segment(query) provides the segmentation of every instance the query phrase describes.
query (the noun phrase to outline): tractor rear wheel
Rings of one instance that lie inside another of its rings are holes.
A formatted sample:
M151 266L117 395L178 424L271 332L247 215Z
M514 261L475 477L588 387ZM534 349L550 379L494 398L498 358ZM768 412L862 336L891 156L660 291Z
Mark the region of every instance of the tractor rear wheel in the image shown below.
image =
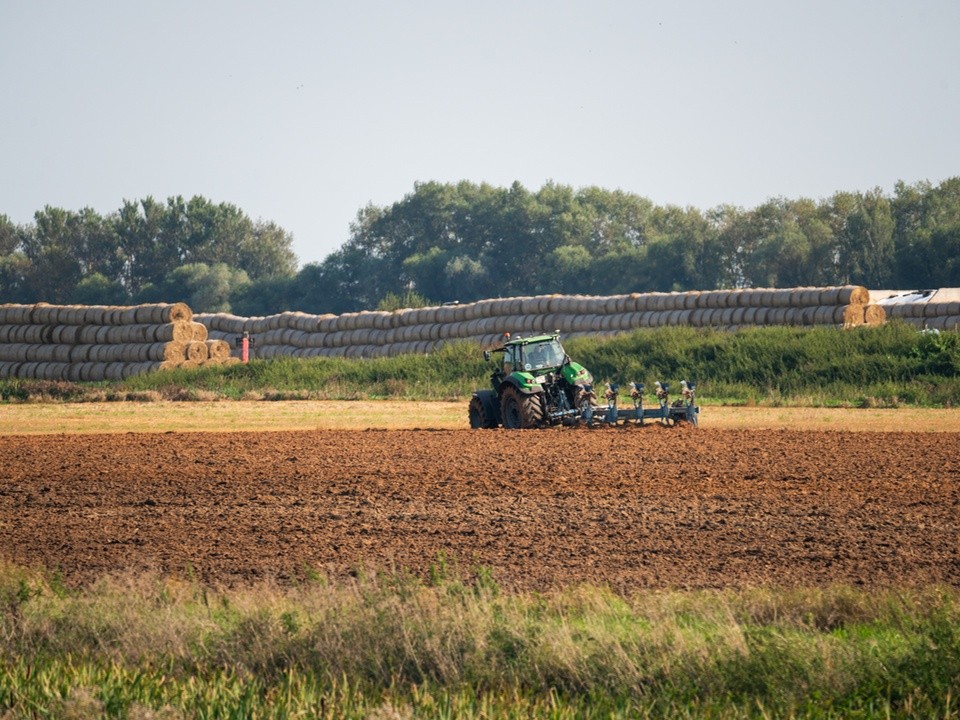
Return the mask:
M503 390L501 398L501 415L504 428L511 429L537 428L543 424L545 417L542 394L524 395L512 387L508 387Z

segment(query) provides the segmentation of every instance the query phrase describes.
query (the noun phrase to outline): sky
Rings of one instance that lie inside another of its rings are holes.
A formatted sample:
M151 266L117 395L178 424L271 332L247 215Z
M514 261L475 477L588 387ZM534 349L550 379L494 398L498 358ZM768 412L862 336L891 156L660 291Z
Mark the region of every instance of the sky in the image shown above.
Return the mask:
M754 207L773 197L822 199L841 191L892 191L896 182L940 181L960 174L960 3L955 0L703 1L590 0L384 1L104 0L0 0L0 213L23 225L45 206L113 213L127 200L196 195L237 206L251 218L274 222L290 232L301 265L320 261L347 241L358 211L369 204L388 207L414 191L416 182L482 182L505 187L517 181L534 191L546 183L625 190L662 205Z

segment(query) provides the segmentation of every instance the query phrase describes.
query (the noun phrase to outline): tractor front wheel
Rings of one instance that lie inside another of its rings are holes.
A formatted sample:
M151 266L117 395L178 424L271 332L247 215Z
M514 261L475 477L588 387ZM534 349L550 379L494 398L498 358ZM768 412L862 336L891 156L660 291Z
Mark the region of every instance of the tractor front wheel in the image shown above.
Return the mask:
M512 387L508 387L503 390L501 398L501 415L504 429L518 429L535 428L542 425L545 417L542 396L539 394L525 395Z

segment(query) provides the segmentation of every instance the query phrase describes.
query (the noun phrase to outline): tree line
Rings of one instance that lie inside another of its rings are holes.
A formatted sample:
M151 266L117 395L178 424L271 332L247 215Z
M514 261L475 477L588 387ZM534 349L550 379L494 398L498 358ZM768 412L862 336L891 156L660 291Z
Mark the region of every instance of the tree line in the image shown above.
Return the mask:
M839 192L823 200L774 198L753 209L725 205L705 211L692 207L660 206L638 195L595 187L577 189L549 182L534 192L517 183L507 188L471 183L416 183L413 192L388 207L368 206L359 211L346 242L322 261L298 267L290 234L273 222L253 221L232 204L215 204L205 198L126 201L117 212L102 216L90 209L71 211L47 206L36 213L33 224L16 225L0 214L0 302L123 304L153 301L185 301L198 311L262 315L288 310L337 313L395 305L552 293L604 294L717 288L860 284L873 288L910 288L960 286L960 176L939 183L897 184L891 197L878 189L866 192Z

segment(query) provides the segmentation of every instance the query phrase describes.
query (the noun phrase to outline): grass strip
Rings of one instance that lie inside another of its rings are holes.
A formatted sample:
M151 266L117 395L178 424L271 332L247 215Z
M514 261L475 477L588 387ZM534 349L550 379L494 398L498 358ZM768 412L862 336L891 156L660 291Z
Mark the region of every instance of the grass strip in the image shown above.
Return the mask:
M643 382L650 388L657 379L675 383L684 378L697 383L700 397L710 402L736 405L882 407L955 407L960 405L960 333L925 334L899 321L880 326L854 329L778 327L747 328L735 333L679 327L642 330L610 338L574 338L564 343L570 355L590 370L598 382ZM51 381L0 380L0 401L9 402L36 400L68 401L245 399L250 400L355 400L362 399L447 400L467 398L475 389L487 387L492 366L484 362L476 343L452 343L431 354L368 359L286 357L240 365L157 372L120 382L83 384Z
M396 573L359 572L354 581L333 583L315 572L304 585L215 589L187 580L146 574L108 577L84 589L65 588L56 578L10 566L0 567L0 717L348 717L760 717L955 717L960 669L960 606L955 588L907 588L872 591L846 587L645 592L626 597L598 587L578 586L547 593L516 593L499 587L485 567L464 571L440 558L426 581Z

